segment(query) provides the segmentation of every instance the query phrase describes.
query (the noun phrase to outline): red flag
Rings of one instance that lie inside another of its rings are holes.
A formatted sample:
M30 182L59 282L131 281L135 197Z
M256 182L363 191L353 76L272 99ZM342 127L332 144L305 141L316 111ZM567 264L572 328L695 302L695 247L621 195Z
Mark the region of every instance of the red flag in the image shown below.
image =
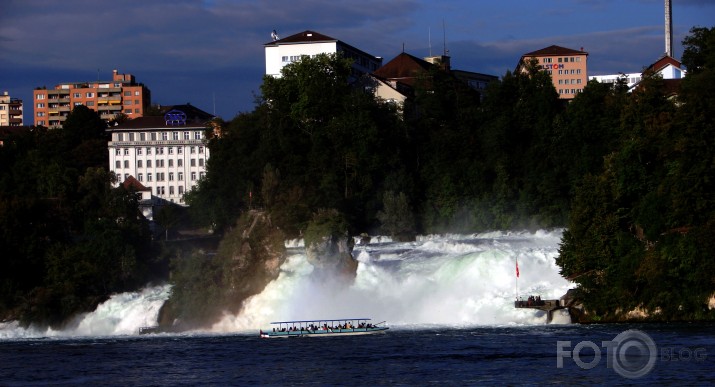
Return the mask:
M518 278L520 274L519 272L518 259L516 262L516 277Z

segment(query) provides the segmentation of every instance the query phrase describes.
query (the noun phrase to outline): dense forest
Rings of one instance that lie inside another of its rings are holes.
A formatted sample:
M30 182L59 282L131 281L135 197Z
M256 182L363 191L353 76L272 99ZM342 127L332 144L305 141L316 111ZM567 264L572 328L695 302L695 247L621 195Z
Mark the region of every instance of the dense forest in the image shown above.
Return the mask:
M0 318L20 319L23 323L60 324L75 313L92 310L112 293L132 290L144 285L153 275L152 258L156 252L152 249L148 223L139 213L136 195L121 187L115 188L115 175L107 170L108 161L106 125L97 113L83 106L76 106L66 119L63 130L32 129L7 139L0 152L0 243L2 250L0 261Z
M564 276L578 283L578 296L595 321L615 320L636 307L663 319L713 318L706 304L715 291L715 186L715 89L715 29L694 28L684 42L683 64L689 70L676 93L659 75L646 73L643 82L630 91L623 80L613 85L590 82L570 104L560 100L548 74L532 62L525 73L508 72L490 85L483 97L437 66L421 76L403 107L375 99L368 82L351 82L351 61L334 55L320 55L286 65L280 78L265 77L254 109L221 123L220 136L207 128L209 154L206 177L185 197L196 222L229 236L238 219L251 208L263 209L288 238L305 235L316 213L336 213L351 235L385 233L405 240L421 233L474 232L479 230L566 227L557 262ZM108 172L105 127L93 111L77 106L59 131L39 128L10 140L0 150L0 242L5 247L0 262L0 316L58 324L75 312L90 309L113 292L134 288L158 276L157 263L170 253L152 241L146 222L139 214L134 194L114 185L114 176ZM197 277L196 273L181 273L182 264L175 258L172 266L178 279Z

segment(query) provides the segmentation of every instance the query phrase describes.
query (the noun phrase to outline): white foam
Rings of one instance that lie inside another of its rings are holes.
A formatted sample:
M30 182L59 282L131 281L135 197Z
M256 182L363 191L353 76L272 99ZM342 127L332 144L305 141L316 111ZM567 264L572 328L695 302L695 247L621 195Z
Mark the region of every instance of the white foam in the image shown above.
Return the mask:
M370 317L399 325L423 324L464 325L544 324L546 320L545 312L527 309L514 309L513 302L516 296L515 265L519 260L520 276L518 285L519 293L525 298L529 295L539 295L543 299L558 299L573 285L559 275L555 260L562 230L534 232L499 232L474 235L425 236L412 243L392 243L375 246L356 246L354 254L359 263L355 283L346 287L331 283L314 282L309 273L310 265L303 254L294 255L283 267L281 275L260 294L250 298L238 316L227 316L212 329L222 332L264 328L272 321ZM554 321L567 321L558 314Z

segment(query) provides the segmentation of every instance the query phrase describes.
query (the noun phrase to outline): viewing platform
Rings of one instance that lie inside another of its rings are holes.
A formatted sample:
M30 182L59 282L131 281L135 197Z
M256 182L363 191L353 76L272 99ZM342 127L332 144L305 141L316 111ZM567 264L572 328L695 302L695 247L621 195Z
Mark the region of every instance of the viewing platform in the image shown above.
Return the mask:
M519 300L515 301L514 306L518 309L522 308L529 309L536 309L541 310L547 312L547 324L551 322L553 317L553 311L561 309L565 309L566 307L561 305L560 300L557 299L553 300L542 300L539 298L534 298L533 296L526 300Z

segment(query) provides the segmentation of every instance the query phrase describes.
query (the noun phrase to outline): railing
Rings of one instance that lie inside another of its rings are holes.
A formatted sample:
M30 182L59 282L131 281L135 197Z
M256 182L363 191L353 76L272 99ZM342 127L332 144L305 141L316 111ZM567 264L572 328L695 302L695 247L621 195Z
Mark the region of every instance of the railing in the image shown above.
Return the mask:
M170 145L204 145L203 140L195 140L157 140L135 141L110 141L108 146L147 146Z

